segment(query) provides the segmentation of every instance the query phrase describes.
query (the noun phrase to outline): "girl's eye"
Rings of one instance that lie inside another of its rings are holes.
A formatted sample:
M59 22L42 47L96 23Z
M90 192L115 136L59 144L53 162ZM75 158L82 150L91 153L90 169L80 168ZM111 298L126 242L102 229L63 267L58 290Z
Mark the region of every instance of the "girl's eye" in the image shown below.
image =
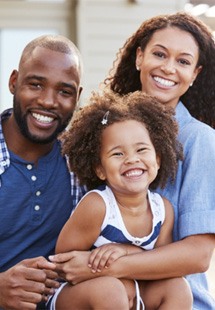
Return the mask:
M136 151L139 153L144 152L146 149L147 148L141 148Z
M124 154L121 152L116 152L111 155L113 156L122 156Z

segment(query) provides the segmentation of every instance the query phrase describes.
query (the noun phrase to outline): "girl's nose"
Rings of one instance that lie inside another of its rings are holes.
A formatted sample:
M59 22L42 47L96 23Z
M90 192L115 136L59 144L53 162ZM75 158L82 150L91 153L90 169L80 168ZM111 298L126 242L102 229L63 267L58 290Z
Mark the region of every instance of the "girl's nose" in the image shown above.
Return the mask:
M132 164L140 161L139 157L138 156L134 154L134 155L127 156L125 160L125 163L128 164Z

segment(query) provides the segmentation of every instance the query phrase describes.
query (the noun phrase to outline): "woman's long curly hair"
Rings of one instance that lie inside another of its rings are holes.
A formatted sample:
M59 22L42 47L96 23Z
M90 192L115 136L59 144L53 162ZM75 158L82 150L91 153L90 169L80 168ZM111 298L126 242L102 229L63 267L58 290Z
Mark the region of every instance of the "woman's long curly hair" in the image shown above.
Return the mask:
M199 50L199 57L197 65L203 67L196 79L192 87L190 87L184 95L180 98L191 114L194 117L208 124L212 127L215 127L215 45L212 31L200 20L186 13L180 12L175 14L157 16L143 22L137 31L129 38L127 40L122 48L120 48L108 77L104 80L104 85L110 87L113 91L122 95L142 89L141 84L139 71L136 70L136 51L139 46L144 51L153 34L157 31L169 27L176 27L191 34L197 43Z
M161 159L161 165L156 178L149 188L154 189L159 186L163 188L169 179L173 181L176 175L178 160L182 160L183 155L181 144L177 141L178 127L174 117L174 111L171 109L167 109L157 101L157 99L142 92L138 91L122 96L111 91L106 91L102 93L93 93L89 100L89 104L85 106L76 112L68 129L61 136L62 144L62 150L63 154L68 156L70 168L78 177L81 185L86 185L89 190L97 187L105 183L104 181L99 179L94 169L101 164L100 160L100 156L102 141L102 133L109 126L117 122L118 123L128 120L135 120L143 124L147 128L151 140L157 154ZM107 124L102 124L103 116L107 117Z

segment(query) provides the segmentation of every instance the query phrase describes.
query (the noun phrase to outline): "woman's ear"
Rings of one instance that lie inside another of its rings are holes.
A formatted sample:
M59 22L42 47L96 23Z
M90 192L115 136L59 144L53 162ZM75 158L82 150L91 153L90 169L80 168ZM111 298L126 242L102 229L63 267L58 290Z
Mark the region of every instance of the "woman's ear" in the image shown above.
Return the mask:
M138 47L136 51L136 60L135 64L136 62L136 67L137 71L140 71L141 66L142 62L142 57L143 53L140 47Z
M201 71L203 67L201 66L197 67L194 71L193 78L191 84L193 84L198 75Z
M106 178L103 168L100 164L99 167L98 165L95 169L95 172L97 176L99 179L104 181Z

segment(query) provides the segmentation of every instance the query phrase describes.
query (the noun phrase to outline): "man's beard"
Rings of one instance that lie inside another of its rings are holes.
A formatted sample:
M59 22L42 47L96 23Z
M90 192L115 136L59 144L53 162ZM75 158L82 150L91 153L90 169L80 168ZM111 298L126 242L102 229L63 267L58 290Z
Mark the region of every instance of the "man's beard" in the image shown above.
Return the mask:
M45 137L41 137L31 134L28 128L27 121L27 114L22 114L20 106L20 102L16 100L18 99L16 97L14 94L13 105L13 110L14 116L21 133L22 133L25 138L34 143L43 144L47 144L53 142L58 136L67 126L73 114L72 112L67 119L66 119L63 123L59 117L58 119L58 125L54 132L49 136L44 138Z

